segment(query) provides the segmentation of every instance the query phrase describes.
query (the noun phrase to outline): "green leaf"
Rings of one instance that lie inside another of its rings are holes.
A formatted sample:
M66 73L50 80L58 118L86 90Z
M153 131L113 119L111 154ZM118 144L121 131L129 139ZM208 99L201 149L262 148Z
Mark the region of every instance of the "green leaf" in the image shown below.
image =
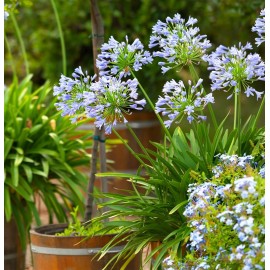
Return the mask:
M18 138L18 145L19 147L23 147L23 145L28 138L29 133L30 129L26 127L26 128L23 129L19 137Z
M65 152L63 150L62 145L63 143L59 137L56 133L49 133L49 135L54 141L56 145L56 146L62 160L63 159L64 161L65 157Z
M17 192L20 196L18 197L22 198L21 197L25 199L27 201L33 201L32 194L32 189L25 181L21 181L20 185L16 186L14 186L11 182L7 181L6 180L5 185L10 187L13 191Z
M24 210L22 206L17 207L19 208L14 208L13 210L13 214L18 230L19 235L22 248L25 249L27 244L26 245L27 241L26 238L27 234L26 232L28 229L23 219L23 213L26 214L25 209Z
M24 158L24 156L22 155L16 155L15 161L14 162L14 166L18 167L22 162Z
M4 204L5 216L7 221L10 221L12 214L11 200L10 197L9 187L5 185L4 188Z
M29 154L40 154L44 156L45 155L53 156L54 157L58 157L59 155L57 151L52 150L44 148L33 148L35 149L31 149L26 152Z
M19 147L15 147L14 149L16 150L18 154L23 155L24 155L24 153L23 149Z
M47 174L43 171L33 168L32 169L32 173L38 175L42 176L46 178L47 176Z
M11 148L13 144L14 140L5 137L4 140L4 160L6 159L7 155L8 155Z
M31 211L32 212L37 226L41 226L42 223L40 218L40 214L37 209L35 204L33 203L34 204L29 204Z
M34 161L34 160L30 158L25 156L23 160L25 162L31 163L35 163L37 161Z
M37 125L32 127L29 132L30 135L34 135L36 133L40 130L41 130L41 129L43 126L43 124L39 124Z
M28 182L32 182L33 176L31 167L25 164L22 164L22 168L24 169L26 176L28 180Z
M45 173L46 177L48 177L49 171L49 163L46 159L42 159L42 165L44 173Z
M13 164L15 163L11 163L11 180L14 187L17 187L19 182L19 172L18 167Z
M170 215L177 211L177 210L183 206L188 202L186 201L184 201L180 203L175 206L169 213Z
M15 121L14 122L15 137L18 138L22 132L22 130L23 118L21 117L16 117Z

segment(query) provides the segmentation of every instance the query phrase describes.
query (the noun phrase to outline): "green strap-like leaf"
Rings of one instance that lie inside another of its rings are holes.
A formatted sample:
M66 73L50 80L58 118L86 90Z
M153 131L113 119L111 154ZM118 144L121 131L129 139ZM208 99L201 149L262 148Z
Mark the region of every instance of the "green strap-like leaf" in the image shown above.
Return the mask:
M30 129L26 127L25 129L24 127L19 137L18 138L18 146L21 147L25 147L23 146L26 141L28 138L29 133Z
M7 221L10 221L12 214L11 201L10 196L9 187L5 185L4 188L4 206L5 216Z
M14 190L23 198L27 201L33 201L32 194L32 190L28 184L24 181L21 181L20 185L16 186L14 186L8 181L5 182L6 185L11 187Z
M19 182L19 171L17 165L16 167L12 161L11 166L11 177L12 185L15 187L17 187Z
M32 173L38 175L42 176L46 178L47 178L47 174L43 171L33 168L32 169Z
M25 164L22 164L22 168L23 168L29 183L31 183L33 178L33 175L31 167Z
M7 155L8 155L11 148L13 144L14 140L5 137L4 142L4 160L6 159Z
M18 167L22 162L24 158L24 156L19 154L17 155L16 155L14 163L14 166Z
M49 164L48 160L44 159L42 159L42 165L44 173L46 176L47 177L48 177L49 171Z
M175 206L169 213L170 215L177 211L177 210L183 206L188 202L186 201L184 201L180 203Z

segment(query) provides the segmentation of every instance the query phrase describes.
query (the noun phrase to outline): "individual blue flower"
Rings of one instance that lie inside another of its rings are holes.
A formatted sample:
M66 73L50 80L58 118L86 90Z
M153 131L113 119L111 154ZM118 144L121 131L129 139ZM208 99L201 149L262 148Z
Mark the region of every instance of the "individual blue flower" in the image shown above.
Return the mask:
M265 81L265 65L261 58L257 53L253 54L247 54L247 50L251 50L253 48L249 42L243 47L240 42L238 47L234 46L235 47L228 48L224 46L219 46L216 51L207 56L206 55L202 58L209 63L208 69L211 70L210 74L210 78L212 81L211 87L212 91L216 90L220 90L229 91L233 88L233 93L240 93L242 86L247 97L256 95L257 99L261 98L262 94L263 93L259 92L252 88L248 88L250 84L257 80ZM232 94L227 97L231 98Z
M149 48L158 47L158 50L153 53L153 57L160 57L165 60L158 63L161 67L162 73L166 73L169 70L176 67L180 67L194 63L199 63L202 57L205 53L207 49L211 46L210 42L206 39L206 35L199 35L199 27L193 27L193 25L197 23L197 19L191 17L186 21L182 18L180 14L175 14L173 18L167 17L165 22L159 21L153 26L152 30L152 34L150 38Z
M265 42L265 9L262 9L260 13L260 17L256 19L255 24L252 28L252 31L257 33L259 37L255 38L256 44L258 46L264 42Z
M144 46L137 37L132 44L128 44L128 36L125 42L120 42L116 41L113 37L110 37L108 43L104 43L101 47L101 53L97 55L96 65L99 69L101 76L108 75L113 76L117 75L121 78L130 75L130 70L136 71L141 70L142 66L150 63L154 60L153 59L150 53L144 50Z
M170 127L173 122L179 122L185 115L190 124L193 120L201 121L206 119L207 116L201 115L203 108L209 103L214 103L214 99L211 93L203 96L204 90L202 89L198 89L202 82L201 78L195 85L191 85L191 82L189 82L189 88L187 89L182 81L177 82L174 80L165 83L162 92L164 93L164 97L159 97L156 103L156 112L168 117L169 119L166 121L164 123L166 127Z
M96 103L86 106L86 116L95 118L95 124L99 129L104 125L106 134L110 134L112 130L112 127L121 122L126 123L128 122L124 115L132 114L132 110L142 110L146 103L145 99L139 100L137 90L138 81L135 79L131 80L123 81L114 77L101 77L98 82L92 83L89 90L96 91L99 93L96 97Z

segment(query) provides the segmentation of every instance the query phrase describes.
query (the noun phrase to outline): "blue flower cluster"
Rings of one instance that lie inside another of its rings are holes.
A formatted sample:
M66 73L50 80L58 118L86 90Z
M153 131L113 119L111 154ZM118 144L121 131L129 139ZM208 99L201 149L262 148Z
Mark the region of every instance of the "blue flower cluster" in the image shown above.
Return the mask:
M259 37L254 39L256 40L256 45L259 46L264 42L265 42L265 9L263 9L260 13L261 18L257 18L255 22L255 25L252 27L252 31L257 33Z
M116 74L120 78L125 77L129 75L131 70L137 71L141 69L143 65L150 64L153 60L151 55L148 51L144 51L144 46L137 37L132 44L128 44L128 37L126 37L126 42L120 42L116 41L113 37L110 37L108 43L104 43L101 47L101 53L97 56L96 64L100 71L101 76L107 75L116 76Z
M261 98L263 92L258 92L253 88L248 85L255 81L260 80L265 81L265 65L258 53L251 54L247 54L247 50L252 50L252 45L248 42L244 47L240 42L238 47L234 46L230 48L220 45L214 52L209 55L204 55L203 58L209 65L208 69L211 70L210 77L212 81L211 87L212 91L222 89L229 91L230 89L234 89L234 92L240 92L242 86L244 89L247 97L256 95L257 99ZM232 98L232 93L231 95L227 98Z
M189 269L208 269L211 265L210 261L220 262L215 269L223 269L222 262L227 260L227 264L231 263L241 266L241 269L264 269L265 251L264 236L265 232L264 225L264 218L265 198L264 189L261 185L264 180L258 173L253 176L248 176L244 175L239 178L235 176L227 185L218 185L218 179L214 182L205 182L201 184L190 184L188 191L189 197L187 206L183 214L187 217L188 223L191 229L189 247L190 251L193 251L201 257L196 267ZM248 169L248 165L253 158L250 156L243 157L220 155L221 160L228 166L234 165L241 167L244 173ZM208 246L211 235L226 234L230 234L230 243L225 241L224 244L220 239L218 252L213 253L213 246ZM211 261L208 256L203 255L212 253ZM199 262L204 265L199 267ZM222 170L218 176L221 177Z
M130 110L142 110L146 103L144 99L139 100L137 91L138 81L135 79L131 80L123 81L114 77L104 76L106 77L101 77L99 81L92 84L90 89L97 92L95 106L86 106L86 116L91 118L95 118L95 124L99 129L104 125L106 134L110 134L112 130L112 127L121 122L126 123L129 121L125 118L125 114L130 114Z
M202 57L205 53L207 49L211 47L210 42L206 39L206 35L199 35L199 30L200 31L198 27L193 27L193 25L197 23L197 19L190 17L185 23L185 19L181 18L181 14L175 14L173 18L167 17L166 22L158 21L156 25L153 26L153 30L150 39L149 47L152 48L158 46L160 50L154 52L153 55L155 57L159 57L163 58L167 62L159 62L159 64L162 68L162 73L165 73L169 70L176 67L180 67L192 63L196 63L200 62Z
M190 123L194 120L205 120L206 116L200 114L204 108L208 103L214 103L214 98L211 93L206 95L202 97L204 91L203 88L199 91L198 89L202 82L200 78L196 85L191 85L191 82L189 80L189 88L187 91L184 84L181 80L177 83L174 79L168 82L164 85L162 92L164 93L164 97L160 96L156 104L156 112L159 113L161 112L163 116L168 116L169 120L164 121L165 126L169 128L174 120L180 122L182 119L183 115L186 115L189 123Z
M55 104L58 110L62 110L62 116L73 116L72 121L73 123L79 118L87 117L95 119L95 124L98 128L105 127L105 133L110 134L113 126L120 122L126 123L127 121L124 115L129 114L131 110L142 110L146 103L144 99L139 100L137 90L138 82L136 79L123 81L115 77L105 76L101 77L98 82L94 81L95 77L89 77L80 67L75 69L74 73L72 75L73 78L69 78L63 75L61 76L59 86L54 86L54 95L58 97L59 102Z

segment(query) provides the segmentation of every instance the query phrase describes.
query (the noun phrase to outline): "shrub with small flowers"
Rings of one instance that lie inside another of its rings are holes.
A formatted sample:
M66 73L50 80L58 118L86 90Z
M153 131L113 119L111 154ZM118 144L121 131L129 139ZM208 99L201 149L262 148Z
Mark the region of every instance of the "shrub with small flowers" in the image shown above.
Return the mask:
M107 220L111 217L127 217L126 221L106 223L107 228L121 228L120 232L115 239L128 233L126 246L117 256L131 257L153 241L162 243L150 253L148 259L155 255L154 270L162 264L164 269L252 269L263 269L264 261L264 161L260 153L264 147L264 129L256 127L264 106L265 98L262 91L255 90L252 83L265 80L265 64L257 53L249 53L252 49L251 43L231 47L219 46L214 52L207 54L211 46L205 35L199 34L199 28L194 26L198 21L190 16L187 21L178 14L171 17L167 17L165 22L159 21L153 27L149 43L149 51L144 50L143 44L137 38L130 44L127 36L125 42L118 42L112 37L101 46L101 51L96 60L96 65L99 69L99 77L91 77L79 68L75 69L72 79L62 75L58 86L54 86L54 93L58 98L57 108L62 111L62 116L71 116L73 122L83 117L93 118L97 128L105 128L106 135L113 132L118 136L140 163L137 174L117 173L100 174L100 176L116 176L129 179L133 182L134 192L130 191L128 195L99 194L99 198L104 198L105 202L98 206L110 209L92 221ZM129 125L126 116L136 110L142 110L147 103L154 110L164 132L164 143L153 143L157 151L146 149L141 143ZM190 79L186 81L173 79L165 83L161 93L155 105L136 76L136 72L154 63L153 58L161 58L159 65L163 74L170 70L181 71L182 67L187 67L190 73ZM229 92L228 98L234 98L233 127L225 129L224 125L228 115L219 124L212 106L215 102L213 93L216 89ZM241 117L243 95L249 98L253 96L258 100L262 99L257 114L251 116L244 124ZM142 153L136 153L118 133L115 127L120 122L125 123L141 149ZM212 83L210 87L203 86L203 80L199 77L197 68L203 61L207 63ZM256 42L259 47L264 41L264 10L252 30L260 35ZM179 124L184 120L192 126L187 134L183 132ZM211 121L207 122L205 109L208 109ZM183 253L183 247L187 241L187 254ZM170 129L174 124L176 127L172 134ZM143 194L137 190L138 186L144 190ZM145 96L139 100L139 91ZM110 243L103 251L109 250ZM185 257L178 260L179 254ZM169 251L170 257L165 258Z
M188 225L191 229L185 258L183 262L175 257L174 260L168 258L163 261L164 269L253 269L264 269L265 249L265 181L262 175L262 170L255 167L252 156L240 157L237 156L219 155L220 164L213 168L214 175L211 181L203 181L199 178L196 184L190 184L188 191L189 196L188 203L183 214L187 217Z

